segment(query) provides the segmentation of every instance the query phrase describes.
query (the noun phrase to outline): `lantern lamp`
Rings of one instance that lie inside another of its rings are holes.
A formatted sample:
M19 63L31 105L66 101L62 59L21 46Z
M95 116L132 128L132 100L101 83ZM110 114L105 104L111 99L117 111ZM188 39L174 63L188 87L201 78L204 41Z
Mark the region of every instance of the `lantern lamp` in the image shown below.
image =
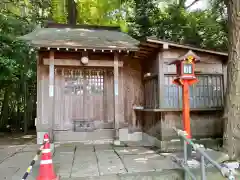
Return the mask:
M193 84L196 80L195 71L195 64L200 61L200 58L194 53L190 50L188 53L169 63L169 65L175 64L176 66L176 73L177 77L174 81L175 83L178 82L178 79L182 79L181 80L185 79L192 80Z

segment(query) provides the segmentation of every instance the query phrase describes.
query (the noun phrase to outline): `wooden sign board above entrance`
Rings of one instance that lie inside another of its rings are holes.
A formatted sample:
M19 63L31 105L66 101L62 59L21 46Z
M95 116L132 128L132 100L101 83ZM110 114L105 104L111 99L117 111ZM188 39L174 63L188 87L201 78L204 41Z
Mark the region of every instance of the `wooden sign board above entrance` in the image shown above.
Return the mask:
M114 65L114 61L108 60L89 60L88 64L84 65L82 64L80 60L74 59L54 59L54 65L59 66L86 66L103 67L113 67ZM43 64L46 65L50 65L50 62L48 58L44 58L43 60ZM123 67L123 61L119 61L118 64L119 67Z

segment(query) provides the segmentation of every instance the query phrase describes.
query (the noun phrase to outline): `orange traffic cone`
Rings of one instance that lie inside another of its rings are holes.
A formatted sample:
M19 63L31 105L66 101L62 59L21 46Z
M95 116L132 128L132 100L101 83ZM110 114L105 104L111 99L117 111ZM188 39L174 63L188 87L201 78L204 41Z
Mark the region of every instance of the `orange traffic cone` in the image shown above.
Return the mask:
M39 174L38 175L37 180L58 180L58 178L55 173L54 170L52 159L51 151L49 141L46 141L43 148L42 153L40 164ZM46 134L45 133L44 138L48 139L48 135Z
M46 133L45 132L43 141L45 142L49 142L49 135Z

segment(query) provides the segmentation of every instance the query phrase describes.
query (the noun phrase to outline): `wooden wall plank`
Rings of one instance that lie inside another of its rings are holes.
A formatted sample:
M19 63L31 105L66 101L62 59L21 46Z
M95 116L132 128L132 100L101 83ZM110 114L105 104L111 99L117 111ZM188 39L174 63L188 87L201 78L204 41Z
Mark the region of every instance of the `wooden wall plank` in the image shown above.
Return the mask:
M200 58L200 62L196 64L196 68L195 70L200 73L223 73L222 61L221 57L212 55L205 53L200 53L198 52L197 54ZM168 65L168 63L175 59L179 58L179 57L184 55L189 51L187 50L173 49L170 49L163 51L163 62L164 60L163 71L165 73L176 73L176 69L175 65Z
M124 115L125 117L124 99L124 73L123 68L119 68L119 97L118 95L119 102L118 100L119 104L118 106L119 110L119 113L118 111L119 117L118 117L119 119L119 128L121 128L125 127L126 124L125 123Z
M107 70L105 74L104 81L104 98L105 108L104 115L105 113L106 122L113 123L114 121L114 82L113 71L111 70Z
M125 123L128 124L129 129L133 130L137 129L136 124L138 124L139 121L140 123L140 118L139 114L141 113L135 114L134 106L142 106L144 103L144 90L142 78L143 74L142 70L141 63L138 59L132 59L129 57L122 57L123 62L124 60L123 75L124 80L123 84L124 92L123 98L124 96L124 115L123 119L125 119Z
M49 113L52 111L49 111L51 107L50 108L51 104L49 102L49 76L48 78L49 71L48 67L42 66L40 68L41 77L40 80L40 90L41 96L40 94L41 100L40 98L41 104L41 126L40 126L42 130L46 130L46 125L48 128L50 123L49 120Z
M196 64L195 72L200 73L216 73L220 74L224 72L223 71L222 65L219 61L219 63L210 63L200 62ZM175 74L176 72L176 66L174 65L167 65L168 61L164 63L164 73L168 73Z

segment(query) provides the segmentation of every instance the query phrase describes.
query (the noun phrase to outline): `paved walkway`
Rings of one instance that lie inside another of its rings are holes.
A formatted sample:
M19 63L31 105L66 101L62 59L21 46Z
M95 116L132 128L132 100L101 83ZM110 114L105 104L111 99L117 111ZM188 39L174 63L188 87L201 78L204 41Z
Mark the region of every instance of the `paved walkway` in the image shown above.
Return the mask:
M143 147L114 147L110 145L85 145L78 143L68 144L55 145L55 151L53 155L54 168L57 175L60 175L61 180L179 180L183 179L183 173L178 165L174 162L172 160L171 156L166 156L163 154L159 154L149 148ZM0 180L20 180L25 172L40 145L32 145L0 146ZM212 171L208 169L207 173L208 175L208 179L217 179L219 180L224 179L218 171ZM35 180L39 169L39 161L37 161L28 179L29 180ZM200 170L196 170L192 169L195 175L197 175L200 179ZM211 152L214 153L212 157L216 156L216 152ZM219 159L217 156L213 159Z
M102 180L139 179L152 179L151 177L155 177L154 179L157 180L156 176L153 174L159 173L163 170L179 168L179 166L173 162L170 157L165 157L156 153L152 150L142 147L113 147L110 145L84 145L74 143L76 144L68 144L56 145L55 152L53 155L54 167L57 174L61 176L61 180L70 180L97 179ZM35 155L38 145L32 145L28 146L25 145L21 146L17 146L5 147L0 149L0 180L4 179L11 180L19 180L23 175L30 162ZM35 180L38 173L39 163L38 161L28 179L31 180ZM169 173L176 177L180 174L170 172Z

